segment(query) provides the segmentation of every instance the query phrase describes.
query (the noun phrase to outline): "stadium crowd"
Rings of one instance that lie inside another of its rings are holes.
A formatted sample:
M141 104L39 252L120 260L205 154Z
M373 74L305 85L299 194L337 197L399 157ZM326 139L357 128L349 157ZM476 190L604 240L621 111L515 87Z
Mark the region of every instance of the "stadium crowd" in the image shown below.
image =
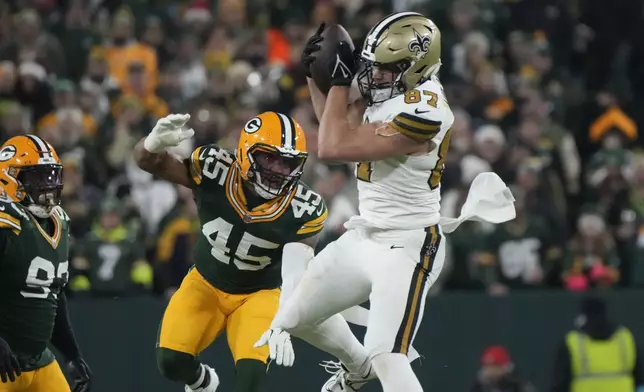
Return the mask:
M644 156L638 153L644 121L644 78L644 19L641 0L583 1L551 0L308 0L196 0L192 1L8 0L0 4L0 142L20 133L36 133L54 145L63 159L65 183L63 205L73 221L73 276L69 288L78 295L128 295L147 291L168 296L177 286L192 263L191 250L200 230L191 191L154 178L136 167L131 157L134 144L149 132L157 119L171 113L189 113L197 136L179 146L175 153L186 157L197 145L212 142L232 147L246 121L262 111L273 110L292 115L306 130L310 155L303 178L327 199L331 211L320 247L339 236L348 217L357 212L354 170L347 165L326 165L316 161L316 122L299 58L305 40L321 21L342 23L359 46L369 27L391 11L416 10L432 18L442 30L443 64L440 75L456 118L442 186L442 213L447 216L457 216L471 181L479 172L494 171L510 185L516 199L517 219L494 227L470 221L450 236L448 261L436 290L487 290L492 296L529 288L555 288L581 292L591 287L644 286Z

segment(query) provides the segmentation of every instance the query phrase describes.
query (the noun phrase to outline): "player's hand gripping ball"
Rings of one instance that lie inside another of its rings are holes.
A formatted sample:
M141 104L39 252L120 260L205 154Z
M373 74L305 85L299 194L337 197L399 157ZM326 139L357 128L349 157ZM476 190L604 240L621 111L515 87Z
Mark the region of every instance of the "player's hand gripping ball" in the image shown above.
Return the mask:
M348 43L352 53L355 49L351 38L347 31L340 25L336 24L330 24L328 25L322 24L313 36L308 40L313 43L309 49L308 41L304 51L311 50L306 56L311 76L319 90L326 96L331 87L331 76L329 70L329 64L332 59L335 60L338 52L338 45L341 41Z

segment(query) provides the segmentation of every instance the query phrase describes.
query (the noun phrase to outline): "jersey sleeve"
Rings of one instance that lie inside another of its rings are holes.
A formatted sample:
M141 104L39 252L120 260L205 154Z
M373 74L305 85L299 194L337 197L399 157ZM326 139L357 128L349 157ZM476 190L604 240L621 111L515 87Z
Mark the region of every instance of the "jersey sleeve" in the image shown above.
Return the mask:
M434 120L423 116L423 117L407 112L401 112L394 117L389 123L389 126L396 130L398 132L420 142L428 141L434 138L441 131L442 122L438 120Z
M299 241L313 236L321 232L326 222L328 215L328 209L322 196L309 189L301 187L301 184L298 188L297 193L292 202L293 211L297 219L297 228L295 236L295 241Z
M432 140L438 142L451 126L454 119L442 87L438 81L430 80L418 87L395 97L385 103L382 110L387 113L383 121L396 131L419 142L426 142Z
M7 233L7 232L12 231L17 235L19 235L21 231L21 220L19 216L17 211L14 211L14 206L10 203L0 202L0 231Z
M213 144L197 147L186 161L190 177L195 185L200 186L206 179L216 179L222 172L221 168L230 166L234 162L234 157L231 152L216 145Z

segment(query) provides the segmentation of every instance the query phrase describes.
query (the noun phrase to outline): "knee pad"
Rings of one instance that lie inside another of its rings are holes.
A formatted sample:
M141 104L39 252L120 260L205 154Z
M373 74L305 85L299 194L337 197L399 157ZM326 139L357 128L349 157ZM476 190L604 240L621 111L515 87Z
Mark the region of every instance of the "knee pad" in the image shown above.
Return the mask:
M199 367L199 363L194 356L190 354L160 347L156 349L157 366L163 376L173 381L181 382L187 384L191 384L195 382L198 377Z

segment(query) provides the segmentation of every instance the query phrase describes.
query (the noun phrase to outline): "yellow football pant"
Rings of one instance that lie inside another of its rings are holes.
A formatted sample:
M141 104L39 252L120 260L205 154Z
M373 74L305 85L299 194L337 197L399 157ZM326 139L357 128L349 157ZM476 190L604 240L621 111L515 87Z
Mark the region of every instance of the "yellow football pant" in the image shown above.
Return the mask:
M0 382L0 392L70 392L70 387L57 361L55 361L39 369L22 373L13 383L9 382L5 383Z
M235 362L241 359L254 359L266 363L269 353L268 346L257 348L253 347L264 331L270 328L272 320L278 309L280 289L264 290L249 294L229 294L214 287L203 278L196 268L192 268L170 300L162 321L159 337L159 347L190 354L196 356L213 342L226 328L227 340Z

